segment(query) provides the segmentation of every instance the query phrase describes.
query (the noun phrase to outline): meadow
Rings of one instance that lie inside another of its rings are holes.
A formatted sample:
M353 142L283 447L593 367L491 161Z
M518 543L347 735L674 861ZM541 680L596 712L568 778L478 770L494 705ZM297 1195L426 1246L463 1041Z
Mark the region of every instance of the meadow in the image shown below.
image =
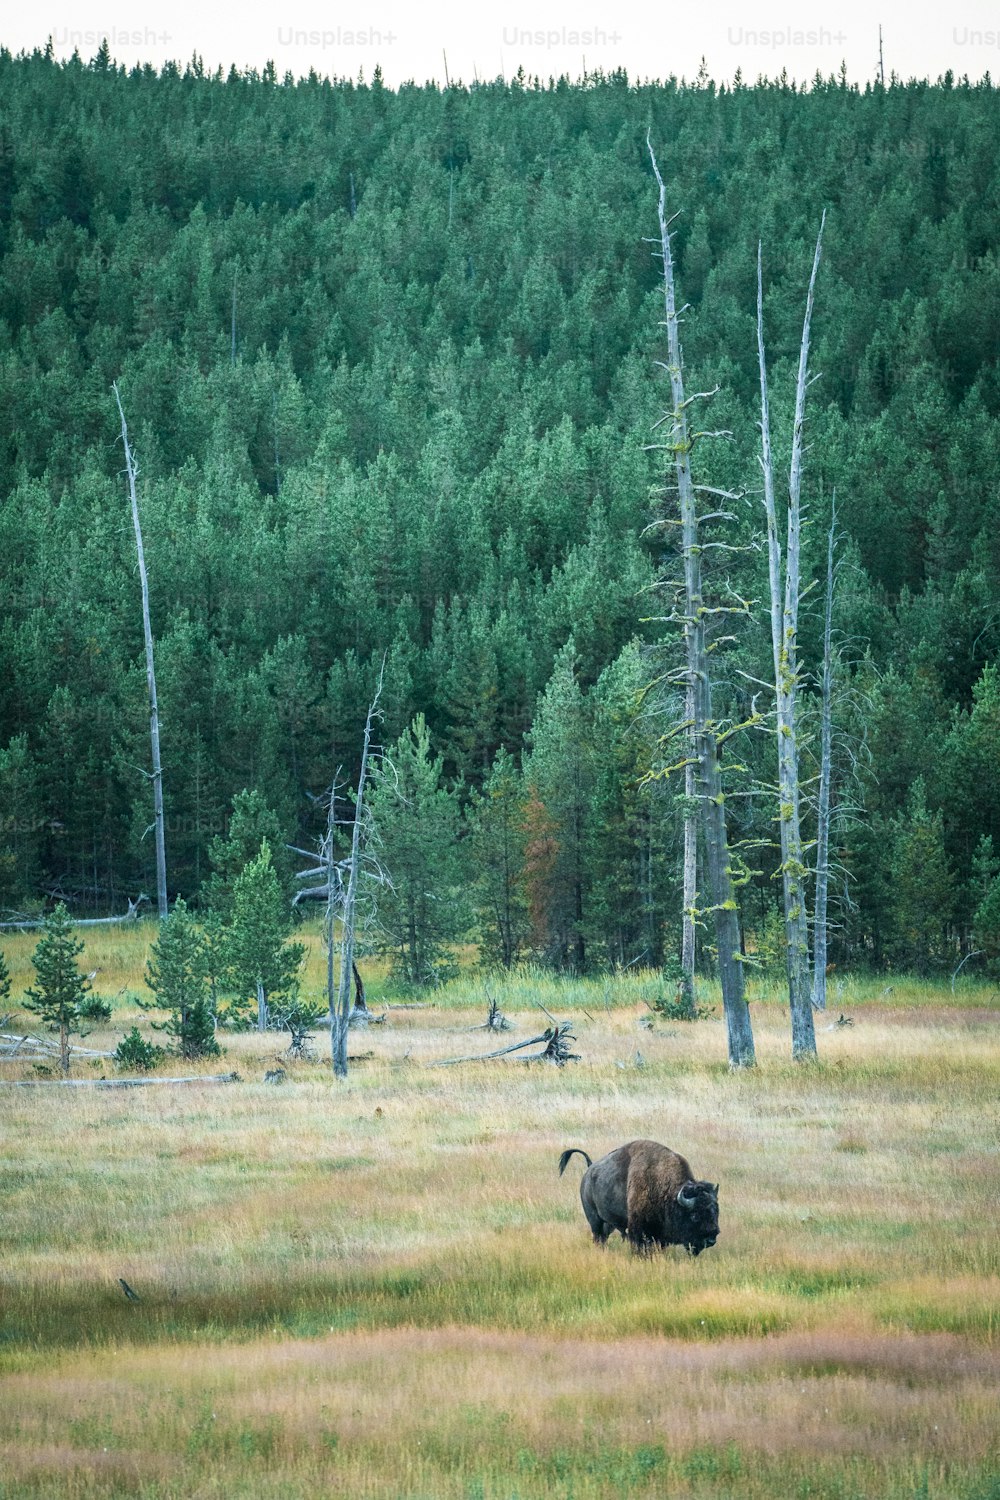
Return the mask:
M281 1035L224 1035L225 1058L202 1071L238 1070L239 1083L116 1090L0 1087L0 1498L21 1497L426 1497L430 1500L588 1500L592 1497L924 1497L928 1500L1000 1500L1000 1243L998 1239L997 998L986 985L842 980L818 1023L820 1063L792 1065L785 1012L763 980L751 987L759 1067L730 1074L719 1010L694 1024L654 1019L655 975L562 984L529 972L489 984L514 1028L502 1038L471 1030L485 1019L484 980L470 974L406 1010L373 968L369 1003L386 1021L353 1035L350 1079L334 1082L318 1035L316 1061L284 1062L285 1082L264 1083L286 1046ZM558 1178L560 1150L579 1145L594 1157L634 1136L651 1136L685 1153L697 1174L720 1182L721 1240L696 1260L677 1250L641 1259L615 1239L603 1253L593 1246L578 1201L579 1158ZM89 936L85 962L117 1009L86 1046L111 1046L135 1020L148 928ZM536 1003L571 1021L581 1059L562 1069L508 1058L443 1067L438 1062L536 1035L547 1023ZM35 939L4 940L18 994ZM79 1079L115 1073L98 1060L75 1064ZM318 987L320 951L312 933L307 984ZM32 1078L31 1066L2 1064L1 1079Z

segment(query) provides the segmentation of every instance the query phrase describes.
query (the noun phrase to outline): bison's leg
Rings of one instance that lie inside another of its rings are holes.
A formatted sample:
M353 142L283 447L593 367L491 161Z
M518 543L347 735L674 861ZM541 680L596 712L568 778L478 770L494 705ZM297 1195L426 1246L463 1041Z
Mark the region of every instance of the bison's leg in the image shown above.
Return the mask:
M591 1229L595 1243L604 1246L613 1227L604 1221L591 1202L584 1198L583 1203L584 1211Z
M606 1244L608 1238L615 1226L606 1221L596 1205L591 1184L588 1179L586 1172L581 1182L581 1200L585 1215L592 1231L594 1242L602 1247Z

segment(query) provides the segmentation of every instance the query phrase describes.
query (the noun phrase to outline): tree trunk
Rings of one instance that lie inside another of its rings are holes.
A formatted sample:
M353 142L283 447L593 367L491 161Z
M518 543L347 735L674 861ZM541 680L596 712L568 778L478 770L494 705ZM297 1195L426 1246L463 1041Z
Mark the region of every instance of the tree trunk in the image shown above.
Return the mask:
M367 713L359 778L352 832L352 843L348 879L343 901L338 989L335 1008L331 985L329 997L331 1017L331 1045L333 1070L336 1077L346 1079L348 1072L347 1040L351 1005L351 979L354 968L355 914L360 866L362 826L372 725L382 688L384 669L384 660L375 694ZM333 918L332 900L328 910L329 936L331 951L333 946Z
M823 667L822 674L821 749L816 858L816 878L813 923L814 954L812 1004L817 1011L826 1009L827 922L832 753L832 689L833 685L832 620L835 572L834 561L836 518L836 494L834 490L832 501L830 528L828 538Z
M136 489L137 470L128 437L126 421L116 382L112 387L119 409L141 586L147 682L150 711L150 725L157 883L157 906L159 920L164 920L168 915L162 776L157 699L154 668L153 641L150 621L148 584Z
M60 1066L64 1078L69 1076L70 1070L70 1053L69 1028L67 1022L63 1021L60 1024L59 1036L60 1050Z
M267 1028L267 1005L265 991L262 981L258 979L256 986L258 1017L257 1028L259 1032L264 1032Z
M689 1016L694 1017L696 1012L695 975L696 934L695 923L697 896L697 852L698 820L692 810L696 795L695 767L690 753L685 768L685 800L682 928L682 1002ZM690 683L686 691L685 714L688 724L694 724L694 693Z
M807 870L802 853L797 710L799 675L797 652L797 626L800 597L801 483L802 444L811 316L822 241L821 226L810 280L800 352L790 473L783 600L781 553L774 491L762 303L762 250L758 245L757 333L761 397L762 464L768 538L771 628L777 727L779 819L786 953L793 1054L797 1059L816 1055L810 991L808 926L805 895Z
M713 722L709 673L696 492L690 466L691 438L688 425L670 240L665 214L665 188L648 136L647 144L659 189L658 211L664 280L669 375L672 401L670 442L679 496L684 567L684 635L687 683L691 689L693 711L691 738L696 765L696 793L699 798L709 886L714 921L724 1011L727 1024L729 1061L732 1067L752 1067L756 1060L749 1012L744 995L738 910L734 891L726 823L725 803L718 757L718 741Z

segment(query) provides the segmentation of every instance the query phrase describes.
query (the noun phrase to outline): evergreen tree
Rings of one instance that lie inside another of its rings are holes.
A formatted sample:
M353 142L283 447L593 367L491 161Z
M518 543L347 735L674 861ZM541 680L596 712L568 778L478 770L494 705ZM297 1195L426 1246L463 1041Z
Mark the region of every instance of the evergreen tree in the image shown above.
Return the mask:
M889 873L891 882L890 907L896 924L892 951L899 967L925 974L944 960L947 928L955 906L955 878L945 847L942 813L928 810L923 779L917 778L904 809L891 824Z
M985 956L990 973L995 974L1000 953L1000 859L995 855L992 835L985 834L980 837L974 856L969 903L973 912L972 925L973 950Z
M12 908L17 902L30 901L35 895L37 882L42 829L44 824L37 776L26 734L14 736L7 748L0 750L0 907Z
M408 984L421 985L437 983L449 972L448 946L463 933L468 918L460 891L458 798L454 789L443 783L441 756L432 756L429 730L423 715L418 715L374 772L370 805L381 848L381 858L391 882L379 900L379 922L382 929L382 946L392 956L395 973Z
M591 706L586 700L577 675L575 643L572 637L558 654L551 679L539 703L531 733L531 749L524 773L545 813L545 822L552 820L549 847L553 855L545 888L547 945L543 956L559 968L584 973L587 961L588 902L591 886L587 857L588 829L594 790L595 772ZM537 829L531 841L539 842Z
M213 869L203 888L202 895L207 905L224 919L231 917L236 884L243 871L259 854L265 839L271 851L271 866L283 892L290 898L291 890L291 861L285 848L277 817L257 788L245 788L235 795L225 835L217 835L211 842L208 852Z
M168 917L160 925L146 968L146 982L155 995L158 1007L171 1013L161 1029L175 1039L178 1054L187 1059L219 1055L220 1049L215 1039L215 1024L207 989L207 972L202 938L183 899L178 897Z
M295 982L295 976L305 954L304 944L287 941L292 924L290 908L272 863L270 843L265 839L261 842L259 855L246 866L235 882L231 917L226 936L229 984L237 1002L238 1015L249 1001L255 1008L257 1029L265 1030L268 1024L269 1006L290 994Z
M475 897L483 959L510 970L521 957L529 936L526 894L523 820L524 810L521 779L510 752L500 749L481 793L473 796L469 811L471 867L475 874Z
M46 920L45 930L35 950L32 961L36 972L36 984L25 992L24 1005L59 1035L60 1065L64 1076L68 1076L70 1069L70 1035L83 1033L85 1022L110 1019L111 1009L107 1002L92 994L90 982L79 970L77 959L84 950L84 943L74 937L71 920L64 904L60 902Z

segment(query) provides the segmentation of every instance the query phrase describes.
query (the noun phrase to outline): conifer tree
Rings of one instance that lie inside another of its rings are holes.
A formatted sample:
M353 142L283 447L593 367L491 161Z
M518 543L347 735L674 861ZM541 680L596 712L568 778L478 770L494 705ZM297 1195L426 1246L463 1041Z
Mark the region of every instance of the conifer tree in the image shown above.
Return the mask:
M409 984L438 983L448 969L447 946L459 937L467 919L459 893L458 801L455 790L442 782L442 756L432 756L429 730L423 715L418 715L390 750L388 761L375 770L371 807L381 846L381 859L391 883L380 898L379 911L383 946L392 956L396 973Z
M219 1055L220 1050L215 1038L215 1025L207 988L208 975L203 940L183 899L178 897L172 911L160 926L146 969L146 982L157 997L157 1005L171 1014L162 1029L175 1040L179 1055L188 1059Z
M266 839L261 842L259 855L247 865L235 882L232 915L227 934L227 954L233 992L239 1003L255 1002L257 1030L267 1029L269 1003L288 994L305 953L304 945L287 941L291 925L290 909L272 862L270 844Z
M484 957L506 969L512 968L521 955L528 939L528 915L524 882L525 871L523 821L524 808L521 778L510 752L502 748L498 753L481 794L474 795L469 814L472 860L476 878L475 897Z
M283 891L290 895L291 885L291 861L285 849L279 820L261 792L255 788L244 788L233 797L232 810L224 835L217 835L210 843L208 853L213 872L203 886L202 897L210 908L224 918L231 916L235 884L246 866L259 855L263 839L267 839L271 852L271 862Z
M76 959L84 950L84 942L75 938L67 908L60 902L46 920L45 930L35 950L32 961L36 972L36 984L25 992L24 1006L39 1016L44 1023L59 1035L60 1063L63 1075L68 1076L70 1069L70 1035L83 1033L84 1023L89 1020L109 1019L112 1011L107 1003L91 993L90 981L79 970Z
M946 929L955 905L955 879L945 847L942 813L928 809L924 779L919 776L912 788L906 805L892 822L889 843L891 889L890 909L895 920L894 955L899 967L925 973L942 961Z
M555 856L546 876L546 893L548 941L544 956L558 967L582 974L587 965L587 926L590 877L587 855L587 829L595 788L595 749L593 739L593 714L578 678L575 641L572 636L557 656L552 676L538 705L531 733L531 752L526 764L526 776L535 788L554 826Z

